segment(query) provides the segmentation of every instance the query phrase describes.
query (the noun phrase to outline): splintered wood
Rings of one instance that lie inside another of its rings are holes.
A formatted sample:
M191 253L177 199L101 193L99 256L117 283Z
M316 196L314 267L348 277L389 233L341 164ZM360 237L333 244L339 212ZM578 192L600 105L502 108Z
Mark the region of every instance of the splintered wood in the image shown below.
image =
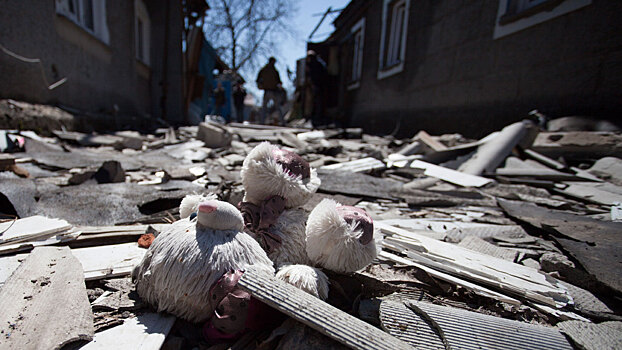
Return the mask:
M87 296L82 269L79 262L66 247L41 247L34 250L8 279L0 291L0 349L58 349L69 343L80 340L91 340L94 333L92 312Z
M384 249L402 253L414 262L451 275L498 290L502 292L554 307L563 307L572 300L565 289L558 282L534 269L480 253L404 230L381 223L376 223L377 227L381 229L387 236L382 240Z

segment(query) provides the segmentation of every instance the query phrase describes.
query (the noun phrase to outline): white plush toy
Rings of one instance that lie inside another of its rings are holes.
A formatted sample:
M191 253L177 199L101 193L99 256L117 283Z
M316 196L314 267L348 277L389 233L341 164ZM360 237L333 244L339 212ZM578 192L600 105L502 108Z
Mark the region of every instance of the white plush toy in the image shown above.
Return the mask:
M313 195L319 187L321 182L315 170L297 154L264 142L255 147L244 160L241 175L245 195L240 207L243 214L247 232L257 239L277 268L277 277L305 291L322 299L326 299L328 295L328 278L318 267L323 267L340 272L352 272L365 266L375 257L376 252L373 240L373 226L369 217L369 225L363 226L364 222L354 221L350 212L341 210L334 201L332 206L323 201L309 218L309 212L301 208ZM332 258L323 257L321 251L325 250L336 256ZM312 224L310 232L307 226L308 218Z
M171 228L156 237L142 261L134 270L132 274L138 294L159 311L166 311L191 322L208 322L221 332L231 334L242 331L245 327L246 311L251 296L236 288L237 281L247 266L254 265L274 275L273 264L259 245L252 237L242 231L244 227L243 218L239 210L229 203L215 200L215 196L204 197L195 195L184 198L180 207L183 218L173 224ZM197 213L196 218L188 218L193 211Z

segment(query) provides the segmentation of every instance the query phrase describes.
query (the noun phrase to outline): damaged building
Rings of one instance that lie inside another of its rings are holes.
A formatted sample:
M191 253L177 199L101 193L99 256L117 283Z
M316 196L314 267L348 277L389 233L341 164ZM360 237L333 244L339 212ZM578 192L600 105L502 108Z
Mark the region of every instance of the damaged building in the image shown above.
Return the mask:
M182 41L183 19L181 1L124 1L60 0L43 2L8 1L4 4L0 16L0 44L3 51L0 55L0 96L36 103L60 105L77 114L89 115L90 124L108 128L120 127L129 123L137 127L147 125L159 117L173 124L184 122ZM130 123L131 118L138 119Z
M505 0L482 2L391 0L354 0L349 3L334 21L335 32L321 43L308 43L308 48L317 52L326 63L330 81L327 105L336 120L374 132L390 133L397 130L402 137L420 129L433 133L456 131L472 137L480 137L509 123L521 119L535 108L554 116L573 115L594 115L617 121L622 110L620 53L621 27L616 14L622 11L618 2L590 0L536 1Z

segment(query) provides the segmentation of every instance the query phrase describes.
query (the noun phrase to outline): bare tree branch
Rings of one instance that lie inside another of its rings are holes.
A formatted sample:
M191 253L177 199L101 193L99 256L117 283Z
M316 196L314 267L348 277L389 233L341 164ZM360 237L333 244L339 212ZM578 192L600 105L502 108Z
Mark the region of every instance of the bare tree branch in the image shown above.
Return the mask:
M280 36L286 35L292 30L289 26L290 21L293 16L294 8L291 0L220 0L213 2L211 9L207 13L207 19L203 28L206 38L217 47L217 51L221 57L234 71L245 70L254 66L267 55L274 55L273 49Z

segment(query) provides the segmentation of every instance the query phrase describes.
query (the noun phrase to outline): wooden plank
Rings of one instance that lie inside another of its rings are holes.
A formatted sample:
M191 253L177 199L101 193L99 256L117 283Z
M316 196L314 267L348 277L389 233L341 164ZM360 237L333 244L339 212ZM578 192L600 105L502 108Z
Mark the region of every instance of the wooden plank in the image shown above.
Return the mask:
M160 349L175 322L176 318L172 315L161 313L146 313L125 320L123 324L103 331L96 334L91 342L88 343L81 348L85 350L104 349L138 349L143 350Z
M83 267L85 279L90 280L128 275L130 274L132 270L142 259L147 250L139 247L137 243L127 243L115 245L72 249L72 253L79 259Z
M465 173L451 169L439 166L419 160L415 160L410 165L411 168L425 169L424 175L430 176L458 185L466 187L480 187L493 182L491 179Z
M6 244L12 242L16 242L43 237L46 237L68 230L73 226L66 221L59 219L49 218L37 215L7 222L0 223L0 244Z
M72 249L71 252L81 263L83 269L85 280L91 280L128 275L130 274L132 270L142 259L147 250L139 247L137 243L126 243L123 244L95 247ZM12 256L0 257L0 286L10 276L19 264L19 261L24 260L29 254L20 254Z
M351 172L355 173L368 172L375 170L381 170L386 168L385 163L377 159L370 157L359 159L351 161L327 165L320 167L320 169L327 170L335 170Z
M81 232L74 228L68 231L46 238L32 239L27 241L17 242L11 242L4 244L0 245L0 255L3 255L32 250L34 247L58 244L72 241L80 236Z
M583 179L573 174L564 173L551 169L529 169L507 168L499 168L494 172L487 175L493 176L516 177L528 177L535 178L540 180L563 181L572 181L581 180Z
M148 233L149 225L125 225L121 226L99 226L101 227L91 226L77 227L82 233L78 238L68 243L71 248L78 248L105 245L110 245L133 242L136 242L141 235Z
M588 217L575 215L568 213L539 207L533 204L521 202L498 199L499 204L509 216L528 223L543 230L554 233L553 238L591 274L604 284L622 293L622 262L619 258L619 253L622 249L622 242L620 234L622 230L622 223L597 220Z
M479 253L448 243L442 242L420 235L416 239L412 238L413 233L403 232L404 230L376 222L375 227L394 234L384 238L382 245L407 255L410 260L429 267L503 292L539 303L556 307L563 307L570 301L570 297L565 289L552 279L531 268Z
M474 292L476 294L489 298L495 299L509 304L518 306L522 304L519 300L468 281L425 266L421 264L416 263L411 260L401 257L383 250L379 253L379 257L383 259L408 266L412 266L424 271L434 278L459 286Z
M622 134L611 132L593 132L581 131L579 132L542 132L538 135L530 148L539 153L552 158L557 158L562 156L566 159L595 159L607 156L613 156L620 157L622 154Z
M238 284L241 288L246 290L259 300L331 338L347 346L357 349L413 349L410 345L373 326L338 309L305 292L266 273L250 267L243 275Z
M420 141L436 152L448 150L448 147L436 140L426 132L423 129L416 134L413 138L414 141Z
M94 332L92 311L88 299L82 271L79 262L66 247L41 247L35 249L15 271L0 290L0 338L0 348L9 349L58 349L67 344L80 340L91 340Z

